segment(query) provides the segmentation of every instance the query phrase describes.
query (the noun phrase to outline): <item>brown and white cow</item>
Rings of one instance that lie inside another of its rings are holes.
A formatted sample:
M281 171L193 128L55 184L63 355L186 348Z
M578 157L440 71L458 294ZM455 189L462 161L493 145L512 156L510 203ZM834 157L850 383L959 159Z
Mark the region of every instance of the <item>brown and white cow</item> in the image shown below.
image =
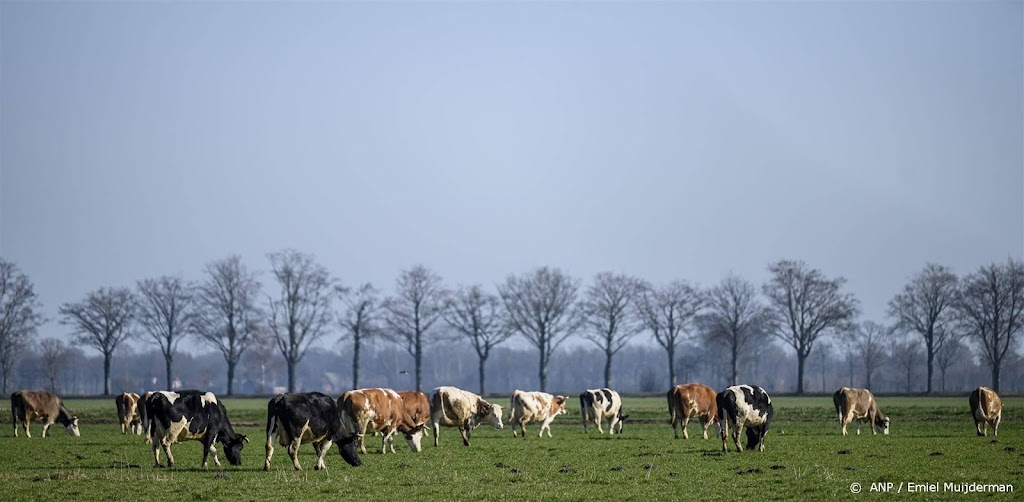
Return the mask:
M430 417L430 401L428 396L424 393L416 391L399 391L398 393L403 401L404 407L408 416L416 418L416 425L424 425L423 433L428 434L428 427L426 427Z
M992 425L994 435L998 436L998 429L1001 418L1002 405L1000 397L992 389L985 387L978 387L969 395L969 400L972 416L975 422L977 433L980 436L986 436L988 424Z
M621 398L617 392L608 388L601 389L589 389L580 394L581 413L585 432L588 432L588 425L592 423L596 426L598 432L603 434L602 421L608 419L609 434L622 433L623 423L629 415L622 415L622 403Z
M132 434L138 435L142 433L142 424L139 412L139 402L140 396L135 393L123 393L115 397L115 404L117 409L120 426L122 434L126 434L130 430Z
M438 447L440 426L453 427L458 427L465 446L470 446L470 437L473 429L481 424L489 423L496 429L503 429L502 416L503 410L500 405L489 403L477 394L450 386L443 386L434 389L431 398L430 409L434 435L434 445Z
M23 426L27 437L31 438L30 423L33 418L39 418L44 420L42 431L42 437L46 437L49 427L57 421L64 426L68 434L76 437L80 436L80 430L78 424L78 418L70 414L59 397L47 391L41 391L19 390L11 395L11 408L15 437L18 437L18 426L20 422Z
M703 439L708 439L708 429L712 423L718 424L718 411L716 401L716 391L710 387L702 384L693 383L677 385L666 394L671 418L670 422L674 431L675 439L679 439L679 428L682 428L684 438L688 439L687 425L691 418L701 418L703 433Z
M843 387L834 393L833 399L835 408L842 428L842 432L844 436L848 435L847 426L852 421L857 421L857 434L859 435L862 421L871 424L873 434L880 432L884 434L889 434L890 426L890 419L881 412L872 393L867 389Z
M511 398L511 413L509 419L514 437L518 434L514 428L518 425L524 439L526 438L525 425L533 420L541 422L539 437L543 437L544 431L547 430L548 436L551 437L550 425L556 416L567 413L565 406L568 396L554 395L543 392L530 392L515 390Z
M342 428L347 432L354 432L361 453L366 453L364 438L367 432L379 432L383 434L381 453L387 453L388 447L394 454L393 437L396 431L403 434L412 452L421 452L421 440L425 423L420 422L420 417L408 415L402 397L392 389L368 388L349 391L338 399L338 406L342 416Z

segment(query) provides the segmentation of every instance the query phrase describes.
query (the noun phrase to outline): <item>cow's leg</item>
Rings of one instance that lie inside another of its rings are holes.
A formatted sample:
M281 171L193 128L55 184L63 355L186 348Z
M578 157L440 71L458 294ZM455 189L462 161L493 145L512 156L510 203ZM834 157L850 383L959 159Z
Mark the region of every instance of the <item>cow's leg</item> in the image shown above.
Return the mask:
M52 423L53 422L47 421L43 423L42 433L41 437L47 437L49 428Z
M614 435L615 433L615 428L619 421L619 416L617 412L615 415L613 415L609 422L609 431L610 435Z
M588 429L591 418L588 413L584 411L582 414L583 426L586 434L590 431Z
M683 433L684 439L688 439L688 422L691 416L687 413L684 413L681 420L681 426Z
M877 430L875 418L876 418L876 414L873 412L868 414L868 418L871 430L873 435L877 435Z
M719 426L721 441L722 439L722 451L725 452L727 451L728 424L728 422L723 418L720 422L720 428Z
M27 415L24 421L24 427L27 439L32 437L30 431L30 425L31 419Z
M678 427L680 423L680 419L673 413L670 419L671 424L674 432L674 438L678 440L679 436Z
M702 416L703 435L703 439L708 439L708 429L712 422L709 414L703 417Z
M465 446L470 446L470 434L471 426L467 421L460 424L459 429L461 435L463 439Z
M733 428L732 433L732 437L737 450L737 452L742 452L743 448L740 441L741 431L744 427L737 422Z
M221 467L221 462L220 462L217 449L214 443L211 443L211 445L209 449L210 453L212 453L215 464L217 467Z
M330 449L333 442L329 437L318 443L314 443L314 448L317 455L317 461L314 468L316 470L326 470L325 459L326 454Z
M436 448L439 444L439 433L440 427L439 422L434 422L432 425L434 433L434 437L433 439L434 445Z
M848 423L844 416L840 416L840 421L842 433L843 437L848 435L847 427Z
M166 443L161 444L163 450L167 457L168 461L168 468L173 467L174 463L173 455L172 454L170 444Z
M996 415L995 419L993 424L994 436L998 436L998 429L1001 419L1001 411L1000 413Z
M155 442L151 444L153 452L154 458L154 468L161 468L159 460L159 456L160 446Z
M266 454L265 461L264 470L269 471L271 467L271 461L274 451L274 442L276 442L278 438L276 427L272 427L267 433L265 450Z
M301 443L301 435L296 435L289 444L287 448L288 453L293 463L293 467L298 471L302 470L301 466L298 460L298 455Z

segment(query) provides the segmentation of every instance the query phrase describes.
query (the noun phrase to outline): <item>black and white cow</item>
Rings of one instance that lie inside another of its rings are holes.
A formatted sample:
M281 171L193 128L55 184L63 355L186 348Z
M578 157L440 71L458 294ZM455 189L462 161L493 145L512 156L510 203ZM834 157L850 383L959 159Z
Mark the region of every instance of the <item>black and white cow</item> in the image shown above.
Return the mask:
M730 424L733 428L732 435L737 451L744 451L739 441L740 430L746 426L747 450L756 448L760 451L764 451L764 439L770 425L773 415L773 409L770 397L763 389L757 386L746 385L730 386L716 395L721 438L723 443L723 452L727 450L727 440Z
M585 432L588 432L588 427L592 422L596 427L598 432L603 434L602 421L608 419L609 434L622 433L623 423L629 415L622 415L622 402L618 392L608 388L601 389L589 389L580 394L581 413Z
M274 440L279 440L281 446L285 446L296 470L302 470L298 460L298 452L301 442L305 440L312 442L317 458L315 470L326 469L324 458L334 442L337 442L341 456L350 465L357 466L361 465L356 446L355 435L342 436L342 424L339 409L333 398L319 392L278 394L268 402L268 414L265 470L270 471Z
M147 417L150 423L149 435L152 439L152 448L156 467L162 467L159 460L159 453L161 446L168 457L168 467L173 467L174 461L170 446L177 442L187 440L200 440L203 445L202 467L206 468L208 455L212 451L215 464L221 466L214 443L219 440L223 446L226 457L232 465L240 465L243 445L249 441L245 436L234 432L229 420L224 406L213 393L193 390L177 391L178 392L162 391L153 393L146 401Z

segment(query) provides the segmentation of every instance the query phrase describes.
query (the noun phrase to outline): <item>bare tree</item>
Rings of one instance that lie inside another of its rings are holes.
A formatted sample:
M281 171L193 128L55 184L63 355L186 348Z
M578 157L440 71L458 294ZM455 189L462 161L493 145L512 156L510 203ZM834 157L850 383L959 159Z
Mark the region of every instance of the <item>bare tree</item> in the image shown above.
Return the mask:
M281 288L278 298L269 298L269 331L286 362L288 374L288 392L296 392L295 369L311 345L324 335L333 318L332 303L334 284L326 268L316 262L313 256L289 249L270 254L271 268Z
M801 261L781 260L768 266L772 278L761 288L768 299L770 325L774 335L795 349L798 362L798 394L803 394L805 363L816 342L821 336L851 329L853 321L858 313L858 302L853 296L840 291L846 280L841 277L829 280L818 269L810 269Z
M339 317L338 321L342 330L341 341L352 340L353 344L352 383L352 389L359 389L360 356L362 344L380 333L379 316L380 302L378 291L369 283L365 283L355 290L339 286L335 288L346 308L344 314Z
M883 362L887 343L893 336L893 329L871 321L865 321L845 334L844 336L851 345L853 350L861 360L865 369L865 388L872 389L872 377Z
M88 293L84 301L79 303L65 303L58 310L63 317L60 323L73 327L78 341L100 351L104 359L104 395L110 396L110 375L112 355L120 344L133 336L130 323L134 322L137 310L137 301L130 289L105 287Z
M443 315L446 322L459 333L469 339L477 354L479 365L479 391L481 395L485 394L485 364L493 348L507 340L514 334L503 314L500 300L495 294L486 293L479 284L466 288L461 288L449 299Z
M889 315L896 320L896 328L905 331L915 332L923 337L928 370L927 391L930 395L933 390L933 364L935 356L942 348L949 330L944 328L954 321L954 306L958 290L958 277L945 266L929 263L903 287L903 291L889 301Z
M45 338L40 343L40 355L44 365L50 385L49 390L55 393L59 393L57 386L57 381L67 364L69 349L67 345L61 340L54 338Z
M396 281L395 295L386 299L383 306L386 329L383 333L384 338L403 347L414 359L415 367L415 384L417 392L421 390L422 382L422 367L425 345L435 340L437 336L431 329L436 321L441 318L447 301L448 292L444 290L441 277L429 269L421 265L417 265L402 272Z
M969 353L969 350L962 342L963 337L954 331L947 335L944 343L935 356L935 360L939 367L940 373L941 391L945 393L946 389L945 383L947 371L951 367L953 363L961 359L964 353Z
M46 320L40 312L43 305L39 301L33 285L27 275L21 272L15 264L0 257L0 373L2 373L2 393L6 396L9 379L14 367L32 335Z
M983 266L975 273L966 277L963 282L957 305L964 332L978 343L984 360L991 370L992 388L998 392L1000 388L1000 374L1004 360L1014 346L1024 327L1024 261L1010 258L1005 265L995 264Z
M497 287L512 329L527 339L539 351L539 385L541 391L546 391L549 362L555 350L567 339L576 333L582 322L581 312L575 304L579 288L579 281L558 269L544 266L517 277L510 275L503 284Z
M756 288L749 282L736 275L729 275L722 280L720 284L709 290L705 296L706 302L706 313L696 319L706 341L724 346L729 353L731 365L730 383L736 386L739 382L738 368L740 359L752 345L764 343L767 336L765 321L767 317L766 308L758 301Z
M196 288L197 318L194 329L199 338L219 351L227 363L227 395L232 395L236 369L243 354L261 336L258 321L262 314L256 303L262 286L254 274L247 269L237 254L226 258L209 263L205 269L206 279Z
M596 275L593 282L585 291L581 306L586 328L581 332L581 336L597 345L605 354L604 387L611 387L611 373L613 357L632 339L644 329L639 319L634 315L636 302L642 283L639 279L625 275L603 272Z
M922 341L914 337L895 342L892 347L892 357L899 365L906 377L906 385L905 392L909 393L913 391L914 372L922 356Z
M703 308L704 301L698 291L683 280L676 280L666 284L659 288L655 288L645 283L638 298L637 314L645 328L651 331L657 343L668 353L669 387L676 385L675 356L677 347L683 340L685 331Z
M196 314L193 290L194 286L179 277L163 276L156 279L146 279L137 282L139 305L137 316L137 321L159 347L165 361L166 389L173 389L173 359L181 340L190 333L196 322Z

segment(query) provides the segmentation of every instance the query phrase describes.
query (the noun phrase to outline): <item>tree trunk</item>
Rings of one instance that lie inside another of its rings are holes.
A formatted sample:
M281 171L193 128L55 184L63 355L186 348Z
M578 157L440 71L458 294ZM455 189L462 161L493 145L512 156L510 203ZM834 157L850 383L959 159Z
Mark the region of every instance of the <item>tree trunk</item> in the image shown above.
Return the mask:
M1000 368L998 364L993 364L991 372L992 374L992 390L998 394L1000 391Z
M730 385L738 385L738 352L737 348L734 343L731 348L731 381Z
M2 376L2 395L6 396L7 394L8 378L8 373L4 367L4 371L2 371L3 375Z
M673 388L675 384L676 378L674 363L675 346L669 343L666 349L668 355L669 363L668 367L669 369L669 388Z
M417 392L421 392L422 380L422 355L423 357L421 337L417 332L415 342L415 348L414 352L416 379L415 389Z
M479 357L479 391L482 397L485 393L485 365L486 357Z
M941 392L945 393L945 382L946 368L940 368L941 382Z
M104 396L110 396L110 389L111 383L110 372L111 360L112 354L108 353L104 353Z
M606 361L604 371L604 388L611 388L611 374L612 362L613 354L606 352Z
M546 392L547 376L547 363L546 352L542 346L540 352L539 382L540 389L542 392Z
M354 344L353 347L353 377L352 389L359 389L358 383L359 379L360 346L361 345L359 336L355 336L353 339Z
M287 359L288 383L288 393L296 392L295 383L295 378L296 362L292 356Z
M236 362L227 361L228 368L227 379L227 395L232 397L233 393L233 383L235 371Z
M799 350L797 353L798 359L798 374L797 391L797 395L804 395L804 383L805 365L807 354L802 354Z
M933 372L934 350L933 349L934 345L933 343L934 341L931 335L927 340L927 371L928 375L927 380L927 394L932 394L933 392L932 384Z
M169 354L165 355L166 375L166 383L167 381L166 389L173 390L173 382L172 365L173 355Z

